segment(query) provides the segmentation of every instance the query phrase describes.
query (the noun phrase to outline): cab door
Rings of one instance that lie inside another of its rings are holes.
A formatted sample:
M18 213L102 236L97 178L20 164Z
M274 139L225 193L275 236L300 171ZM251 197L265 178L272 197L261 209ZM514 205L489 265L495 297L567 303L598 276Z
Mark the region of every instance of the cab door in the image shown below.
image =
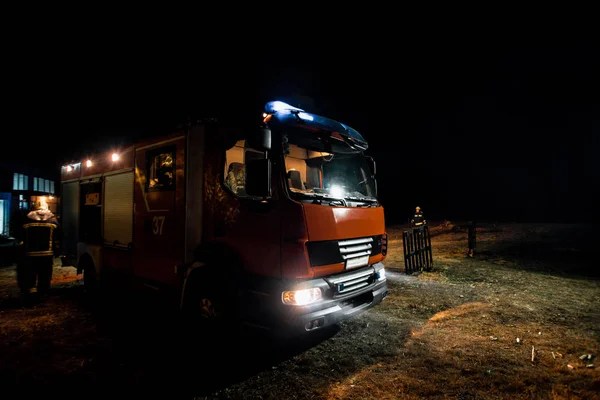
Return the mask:
M242 258L246 271L254 274L266 276L279 276L281 272L281 249L280 242L281 218L278 201L262 202L249 196L245 189L245 164L252 158L264 158L264 153L247 147L245 140L240 140L231 148L226 151L223 174L224 180L215 179L214 186L224 188L223 196L218 202L214 200L210 202L216 205L217 210L214 216L214 230L217 240L225 242Z
M185 136L179 136L149 144L136 148L135 188L134 269L135 275L150 284L172 284L176 282L175 266L182 263L184 251L184 196Z

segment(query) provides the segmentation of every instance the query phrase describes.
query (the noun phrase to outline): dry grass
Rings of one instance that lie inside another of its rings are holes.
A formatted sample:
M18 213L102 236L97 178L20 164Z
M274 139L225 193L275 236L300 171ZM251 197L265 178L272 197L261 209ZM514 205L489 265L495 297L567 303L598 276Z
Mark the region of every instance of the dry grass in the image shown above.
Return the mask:
M595 368L585 368L589 362L578 359L583 354L600 355L599 335L600 331L600 286L598 280L569 275L569 264L560 271L549 257L527 258L527 247L541 240L553 245L570 232L570 227L558 226L535 227L512 225L501 227L478 227L478 255L472 259L466 257L466 231L458 229L438 233L433 239L435 270L410 276L390 277L390 294L384 303L357 319L346 323L335 337L288 363L293 366L335 351L342 357L304 372L302 383L308 382L310 389L289 385L290 381L286 372L270 372L266 375L278 383L263 393L262 379L251 380L229 388L224 397L277 398L284 388L297 398L358 399L466 398L557 399L597 399L600 388L600 370L594 358ZM403 269L400 233L392 230L388 267ZM339 365L352 366L339 373ZM521 253L512 251L517 244ZM535 355L532 363L532 346Z
M400 272L389 274L389 296L382 304L312 341L280 344L254 338L241 339L237 348L230 342L213 344L194 360L198 365L184 367L188 375L169 372L184 361L169 348L157 346L165 336L152 336L140 346L140 329L123 336L124 327L107 326L71 293L80 289L80 282L70 282L68 276L57 279L58 294L45 305L26 310L15 305L14 293L4 287L0 313L0 361L4 366L0 373L8 373L20 383L49 381L98 383L102 385L163 382L170 387L176 382L189 381L188 393L200 398L303 399L410 399L433 398L479 399L496 398L525 399L600 399L600 281L595 267L597 260L589 257L594 242L588 227L562 225L510 225L479 227L476 257L466 258L466 231L458 223L449 229L438 229L432 240L435 267L433 271L408 276L403 273L401 229L390 229L390 250L387 262L388 269ZM11 270L0 270L5 285ZM582 354L593 354L593 360L579 360ZM41 352L47 354L43 360L35 359ZM211 351L219 351L217 358L210 358ZM143 335L151 332L144 324Z

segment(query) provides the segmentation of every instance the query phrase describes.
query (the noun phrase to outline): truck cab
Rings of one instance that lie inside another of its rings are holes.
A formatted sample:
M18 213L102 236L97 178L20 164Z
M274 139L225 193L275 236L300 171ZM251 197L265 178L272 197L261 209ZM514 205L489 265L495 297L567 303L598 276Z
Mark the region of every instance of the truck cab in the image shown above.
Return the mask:
M246 140L240 140L225 151L224 185L229 195L240 201L232 209L237 216L237 225L220 238L245 258L245 271L260 279L248 280L257 284L248 291L250 297L243 302L255 319L271 325L275 322L299 332L317 329L346 319L381 302L388 295L383 261L388 250L383 208L378 201L374 160L364 154L368 147L366 140L355 130L346 125L280 102L266 104L262 128Z

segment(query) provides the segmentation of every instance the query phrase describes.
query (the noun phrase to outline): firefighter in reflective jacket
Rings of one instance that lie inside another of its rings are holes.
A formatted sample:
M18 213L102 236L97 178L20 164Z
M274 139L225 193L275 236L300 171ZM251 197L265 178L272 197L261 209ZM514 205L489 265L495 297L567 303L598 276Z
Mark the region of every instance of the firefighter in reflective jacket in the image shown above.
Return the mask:
M421 226L426 224L426 221L420 207L418 205L415 209L415 212L413 217L411 220L411 225L414 226Z
M34 203L32 211L25 217L19 230L19 261L17 267L17 281L23 295L29 299L36 294L41 298L45 298L50 288L54 256L58 253L57 238L57 231L59 224L55 216L49 209L44 200L39 200Z

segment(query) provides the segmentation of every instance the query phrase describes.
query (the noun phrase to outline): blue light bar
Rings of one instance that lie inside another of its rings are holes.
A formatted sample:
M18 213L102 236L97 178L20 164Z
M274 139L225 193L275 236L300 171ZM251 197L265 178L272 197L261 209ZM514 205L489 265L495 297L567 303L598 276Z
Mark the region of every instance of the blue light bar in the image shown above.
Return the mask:
M265 106L265 111L268 113L275 113L277 112L286 110L287 111L296 111L301 112L305 110L290 105L281 101L270 101L272 102L268 102Z
M366 141L359 132L349 126L329 118L306 112L302 109L290 105L280 101L270 101L265 106L265 112L274 116L270 123L280 124L290 126L297 126L299 121L305 126L332 132L336 132L352 141L354 145L365 150L369 147Z

